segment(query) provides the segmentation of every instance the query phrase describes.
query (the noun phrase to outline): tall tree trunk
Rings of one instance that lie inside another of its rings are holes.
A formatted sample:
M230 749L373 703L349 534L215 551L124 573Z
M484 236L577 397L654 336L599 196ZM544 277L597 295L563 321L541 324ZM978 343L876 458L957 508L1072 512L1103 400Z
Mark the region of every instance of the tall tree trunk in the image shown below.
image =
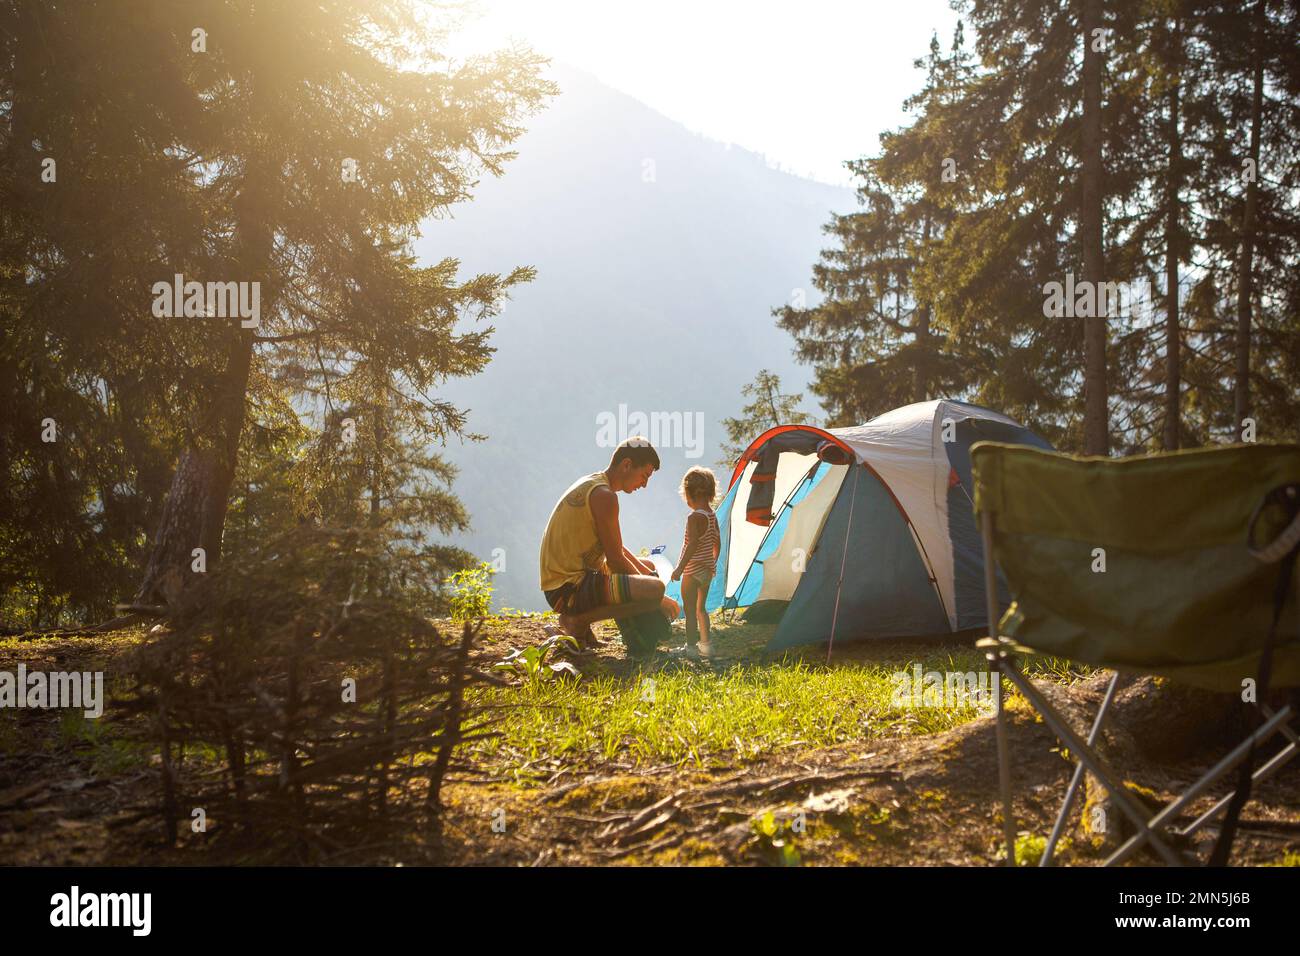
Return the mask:
M220 560L222 533L237 465L256 330L242 327L237 317L225 331L226 360L203 422L191 430L187 446L180 457L135 601L178 609L183 595L200 577L192 570L192 551L196 546L204 548L207 572L212 571ZM231 266L236 275L222 278L261 284L260 309L262 316L274 312L275 293L271 279L273 217L271 205L279 164L263 149L248 158L246 175L232 206L236 225ZM268 92L254 75L249 80L251 122L266 127L271 124L271 114L265 107Z
M40 155L32 147L39 104L32 101L41 85L41 64L37 59L42 50L37 19L39 9L34 3L17 6L16 33L11 41L13 50L13 89L8 118L10 136L5 151L1 158L0 189L3 193L3 218L0 222L0 317L5 319L5 347L0 349L0 399L7 410L18 408L30 376L20 373L20 348L8 338L18 330L17 317L28 306L27 267L29 260L30 220L34 194L40 186ZM0 464L7 466L14 458L8 443L9 426L0 429Z
M1082 0L1081 19L1084 47L1082 70L1081 173L1081 203L1079 229L1083 263L1083 280L1092 284L1098 314L1084 319L1085 359L1084 382L1084 452L1090 455L1107 455L1109 446L1107 379L1107 298L1101 294L1105 271L1102 229L1101 52L1093 47L1098 41L1093 32L1102 28L1101 0Z
M1253 278L1253 257L1255 240L1260 148L1260 133L1263 99L1264 0L1257 0L1254 13L1253 47L1252 51L1253 87L1249 153L1252 174L1247 184L1240 239L1237 284L1236 362L1234 396L1234 413L1238 438L1240 438L1245 419L1251 416L1250 374Z
M372 364L371 401L369 411L373 438L372 455L370 465L370 494L369 527L378 528L383 522L382 510L385 481L385 445L387 440L386 419L384 401L388 378L388 373L386 368L381 376L378 364Z
M111 407L115 428L121 437L123 448L136 474L134 499L144 502L146 510L135 512L146 534L158 527L172 475L166 462L156 457L150 447L146 423L148 410L142 384L137 377L125 377L110 384L112 398Z
M43 185L40 181L42 155L32 147L36 137L39 104L37 92L43 84L43 68L48 66L48 54L41 38L38 17L41 9L35 4L21 4L17 6L16 35L13 39L13 92L9 110L10 137L3 160L4 164L6 219L27 219L32 216L36 195ZM31 228L15 224L15 228L0 233L0 253L7 268L0 270L0 278L16 310L25 304ZM17 376L9 380L17 387Z
M163 604L176 609L184 592L196 583L197 575L193 568L193 548L203 547L207 571L211 571L219 560L226 510L238 460L238 447L244 420L246 395L252 359L253 330L240 329L232 334L227 363L218 385L218 393L206 421L196 428L177 465L136 597L136 603Z
M1165 387L1165 414L1163 444L1164 450L1177 450L1180 445L1181 420L1180 397L1180 352L1181 346L1179 292L1180 217L1178 192L1181 180L1180 97L1182 46L1182 21L1175 17L1170 35L1167 62L1169 88L1168 93L1168 122L1167 135L1168 161L1165 202L1166 314L1165 343L1166 374Z

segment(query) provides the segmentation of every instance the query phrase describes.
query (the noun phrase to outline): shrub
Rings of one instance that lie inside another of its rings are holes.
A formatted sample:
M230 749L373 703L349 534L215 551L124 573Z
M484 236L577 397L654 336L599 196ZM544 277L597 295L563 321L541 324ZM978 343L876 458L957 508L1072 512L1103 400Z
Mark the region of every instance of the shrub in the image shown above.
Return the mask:
M409 832L413 824L438 815L440 788L459 745L488 734L480 713L465 700L465 687L477 682L502 683L478 668L472 654L476 630L467 624L461 635L444 639L426 614L437 595L401 583L408 578L386 547L385 531L377 529L326 529L304 526L279 537L243 561L228 562L212 575L199 611L141 649L136 668L135 707L152 713L155 740L161 756L162 815L168 838L177 840L177 822L199 806L216 828L208 837L240 836L275 857L304 862L334 857L350 846L375 842L376 829ZM187 773L182 761L186 750L216 753L222 775Z
M491 564L482 562L476 566L460 570L453 574L450 580L451 588L450 605L452 618L459 621L469 621L486 617L490 610L493 591L491 580L495 570Z

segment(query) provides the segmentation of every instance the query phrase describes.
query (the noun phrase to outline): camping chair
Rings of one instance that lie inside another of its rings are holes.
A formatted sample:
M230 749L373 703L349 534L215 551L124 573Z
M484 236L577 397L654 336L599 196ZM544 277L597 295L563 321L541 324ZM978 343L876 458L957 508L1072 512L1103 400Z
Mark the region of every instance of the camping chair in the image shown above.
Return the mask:
M1015 836L1007 734L1002 699L1002 677L1019 690L1078 763L1039 865L1049 865L1086 770L1092 773L1137 832L1106 859L1106 866L1121 864L1147 844L1171 866L1189 862L1174 846L1229 808L1211 863L1225 863L1238 813L1254 783L1274 775L1300 748L1290 705L1274 711L1267 704L1268 688L1300 686L1300 643L1295 626L1296 604L1289 594L1300 534L1300 445L1243 445L1122 459L1080 458L1014 445L982 441L972 448L975 504L981 527L990 636L978 642L993 672L999 778L1008 865L1015 865ZM1156 675L1213 691L1240 693L1254 678L1261 725L1170 804L1151 816L1094 750L1121 673ZM1086 740L1017 667L1016 655L1051 655L1115 671ZM1188 825L1175 828L1181 811L1237 767L1238 788ZM1256 747L1280 732L1290 743L1252 774ZM1000 567L1013 601L999 622L996 575Z

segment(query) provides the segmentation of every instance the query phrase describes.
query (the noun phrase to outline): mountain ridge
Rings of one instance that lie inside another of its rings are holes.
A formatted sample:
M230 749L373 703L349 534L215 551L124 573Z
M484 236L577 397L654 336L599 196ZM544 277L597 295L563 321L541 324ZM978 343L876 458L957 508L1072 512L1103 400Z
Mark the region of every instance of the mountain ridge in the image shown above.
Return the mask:
M803 391L808 371L793 361L791 340L776 327L770 310L798 294L812 304L811 271L832 213L854 209L853 191L775 169L760 154L706 138L581 71L558 65L551 73L561 90L515 145L518 155L501 176L479 182L473 201L455 208L453 217L425 222L414 250L424 263L454 255L466 276L533 265L536 280L520 288L494 323L494 357L482 375L446 383L440 396L468 410L468 430L486 435L485 442L450 444L445 454L461 470L453 488L469 510L474 527L456 542L502 567L495 580L497 605L544 610L537 579L538 543L553 504L575 477L605 468L611 450L599 422L620 411L703 417L703 438L687 443L683 434L660 450L663 467L646 489L621 501L625 543L633 550L662 544L679 547L686 509L675 495L680 476L690 465L713 465L721 483L729 476L717 467L722 418L740 410L740 389L763 367L781 374L787 391Z

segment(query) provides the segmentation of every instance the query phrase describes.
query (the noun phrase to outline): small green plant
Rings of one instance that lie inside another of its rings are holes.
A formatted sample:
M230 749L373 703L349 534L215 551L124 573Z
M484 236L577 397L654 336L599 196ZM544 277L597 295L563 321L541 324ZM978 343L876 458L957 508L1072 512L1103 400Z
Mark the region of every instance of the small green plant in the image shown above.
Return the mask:
M103 736L103 727L98 721L87 719L79 710L65 710L60 714L57 733L59 744L64 747L75 747L79 745L99 745Z
M882 807L868 806L865 816L866 822L870 825L876 826L889 824L892 814L888 807Z
M1041 836L1022 832L1017 838L1015 848L1015 860L1017 866L1037 866L1046 848L1046 838Z
M795 844L794 832L790 823L778 821L774 813L769 810L761 815L754 817L751 821L751 826L761 845L775 856L782 866L801 866L801 857Z
M567 635L557 634L549 637L538 644L511 652L506 658L494 665L496 669L510 671L520 675L529 683L544 682L565 674L576 677L581 675L574 665L566 661L548 662L547 657L562 644L569 644L576 650L579 646L576 639Z
M491 580L496 568L486 562L482 562L476 566L455 572L450 579L451 588L450 605L452 617L458 621L468 621L486 617L490 609L493 590Z
M98 774L119 774L148 765L151 748L130 741L114 738L108 726L100 720L85 718L81 712L70 709L60 716L57 732L59 746L75 750L80 754L89 758L94 772Z

